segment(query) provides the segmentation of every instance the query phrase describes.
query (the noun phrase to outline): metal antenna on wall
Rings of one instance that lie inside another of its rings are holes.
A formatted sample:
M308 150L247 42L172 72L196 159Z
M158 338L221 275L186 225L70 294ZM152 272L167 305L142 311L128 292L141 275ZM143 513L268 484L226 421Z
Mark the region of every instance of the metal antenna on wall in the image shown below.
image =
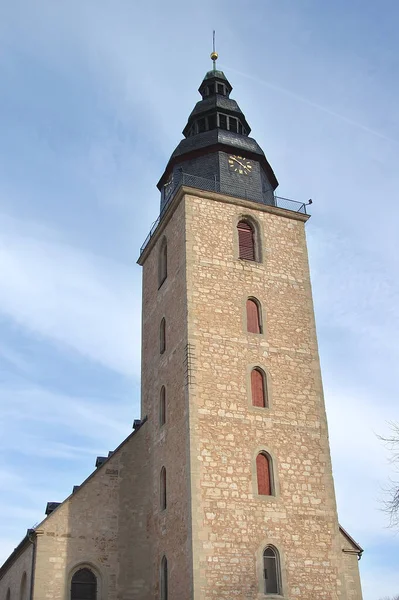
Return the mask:
M216 61L218 57L218 54L215 49L215 30L213 30L213 50L210 56L212 61L213 61L213 70L216 71Z

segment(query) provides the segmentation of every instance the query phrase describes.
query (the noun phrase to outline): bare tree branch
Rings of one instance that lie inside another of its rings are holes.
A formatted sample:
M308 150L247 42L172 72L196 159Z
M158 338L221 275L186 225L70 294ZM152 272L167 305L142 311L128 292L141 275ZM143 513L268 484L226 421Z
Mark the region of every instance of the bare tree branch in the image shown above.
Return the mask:
M383 509L389 516L391 527L399 527L399 480L390 479L388 484L384 491L386 499L382 501ZM399 473L399 424L394 422L389 422L388 424L392 433L388 437L382 436L377 436L387 447L391 453L390 461L395 472ZM391 599L394 600L399 600L399 595Z

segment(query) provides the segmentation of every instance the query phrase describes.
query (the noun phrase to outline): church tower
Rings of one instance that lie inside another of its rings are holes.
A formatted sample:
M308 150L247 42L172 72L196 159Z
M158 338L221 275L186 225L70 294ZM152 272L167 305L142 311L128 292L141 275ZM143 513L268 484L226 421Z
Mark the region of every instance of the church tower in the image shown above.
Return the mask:
M305 237L305 224L309 218L306 205L275 196L278 181L262 149L251 136L247 119L230 95L233 88L222 71L216 69L216 53L212 53L213 65L198 88L202 98L190 113L183 138L173 153L158 184L161 195L161 214L141 250L139 264L143 266L142 415L147 417L150 481L152 597L164 600L257 600L267 598L313 600L362 599L357 564L359 548L338 524Z
M189 116L183 139L173 153L158 184L161 194L161 213L140 251L139 263L143 268L142 350L142 418L134 421L133 432L106 456L97 457L95 470L62 502L48 502L44 520L30 530L0 568L0 598L28 600L340 600L362 600L358 563L362 550L338 523L315 327L305 235L306 205L276 196L278 182L261 148L251 136L248 122L231 95L232 87L222 71L216 70L216 53L211 53L215 68L207 73L199 89L202 98Z

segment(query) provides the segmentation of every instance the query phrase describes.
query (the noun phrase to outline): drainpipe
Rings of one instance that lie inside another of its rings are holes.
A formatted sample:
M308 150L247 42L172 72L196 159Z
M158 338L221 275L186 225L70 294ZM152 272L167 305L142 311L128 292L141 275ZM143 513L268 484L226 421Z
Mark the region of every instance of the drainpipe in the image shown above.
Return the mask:
M35 571L36 555L36 533L34 529L28 529L27 531L27 535L29 542L33 544L32 558L31 571L30 585L29 600L33 600L34 582Z

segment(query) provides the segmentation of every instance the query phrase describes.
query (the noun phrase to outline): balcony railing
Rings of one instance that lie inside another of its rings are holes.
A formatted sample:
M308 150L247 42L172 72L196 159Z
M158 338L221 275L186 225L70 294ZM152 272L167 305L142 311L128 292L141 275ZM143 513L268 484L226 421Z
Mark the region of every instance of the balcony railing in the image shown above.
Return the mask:
M257 193L243 186L237 185L232 186L216 179L209 179L181 172L178 177L162 189L161 198L161 211L159 216L152 226L149 233L140 249L140 255L142 254L156 230L165 212L176 193L181 186L191 187L207 191L223 193L223 194L250 200L263 204L280 208L294 212L298 212L306 215L306 204L289 199L277 196L269 191Z

